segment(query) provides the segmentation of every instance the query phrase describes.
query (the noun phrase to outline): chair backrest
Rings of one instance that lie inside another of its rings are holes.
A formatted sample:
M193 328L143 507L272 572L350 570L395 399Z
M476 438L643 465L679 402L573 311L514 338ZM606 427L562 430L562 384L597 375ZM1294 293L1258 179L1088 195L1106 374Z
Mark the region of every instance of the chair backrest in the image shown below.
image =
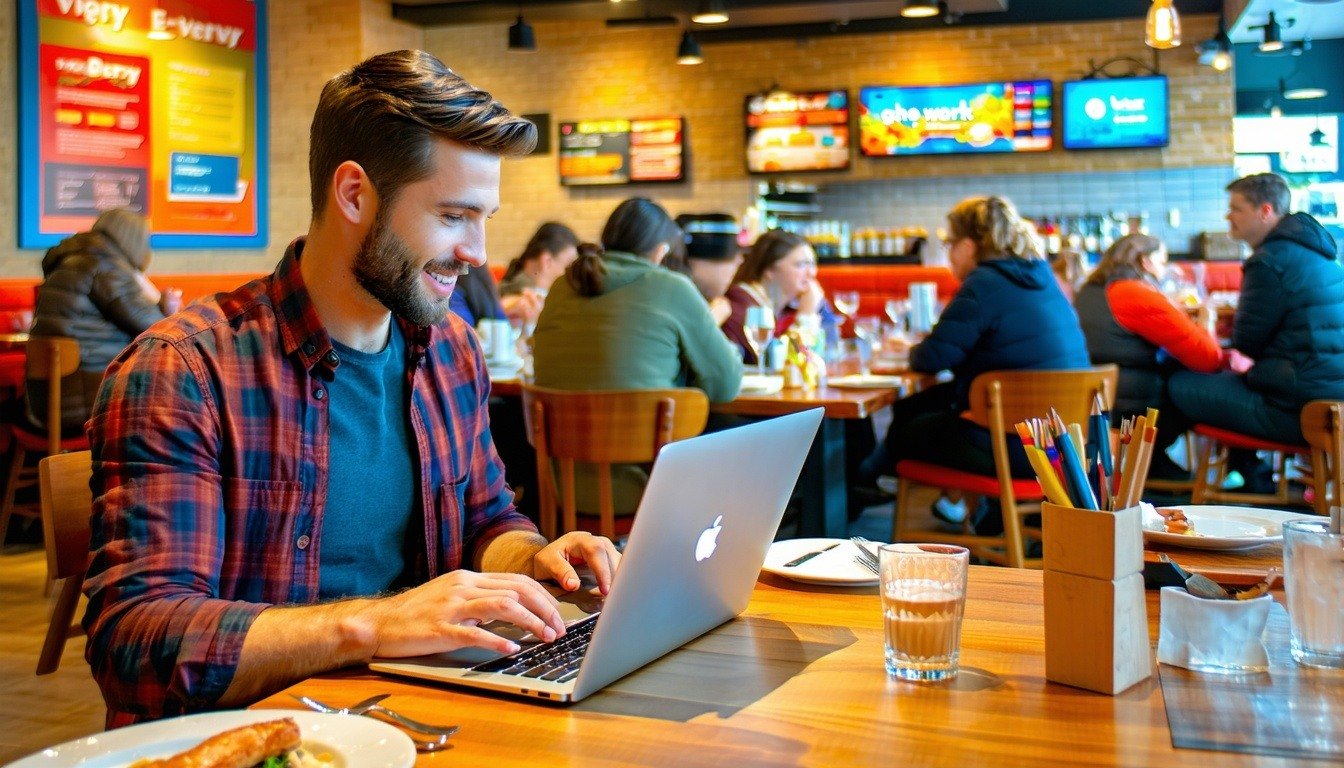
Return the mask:
M1312 450L1313 485L1315 496L1315 510L1321 514L1328 514L1331 504L1338 505L1344 477L1344 463L1340 462L1344 454L1344 401L1316 400L1310 402L1301 410L1300 423L1303 436Z
M49 574L52 579L62 579L75 576L82 577L87 567L90 543L90 520L92 512L92 495L90 484L92 469L89 450L45 456L39 463L39 475L42 518Z
M652 463L664 444L701 434L708 418L708 399L702 391L692 388L601 391L564 391L524 385L523 404L529 440L537 454L541 522L544 534L553 537L557 496L563 509L565 530L573 530L577 523L573 470L576 462L597 465L602 534L613 537L615 532L610 465L614 463ZM554 488L550 462L554 459L559 464L561 489Z
M1112 364L1070 371L1043 370L990 371L980 374L972 382L970 394L970 419L990 430L996 470L1004 494L1011 494L1011 473L1007 451L1007 435L1016 433L1014 424L1030 418L1046 416L1053 407L1067 423L1079 423L1087 435L1089 418L1097 393L1101 394L1103 403L1110 405L1116 386L1119 368Z
M80 359L79 343L73 338L56 336L31 336L25 345L26 355L26 378L47 381L48 395L46 421L48 433L48 455L60 453L62 412L61 395L61 379L78 370Z

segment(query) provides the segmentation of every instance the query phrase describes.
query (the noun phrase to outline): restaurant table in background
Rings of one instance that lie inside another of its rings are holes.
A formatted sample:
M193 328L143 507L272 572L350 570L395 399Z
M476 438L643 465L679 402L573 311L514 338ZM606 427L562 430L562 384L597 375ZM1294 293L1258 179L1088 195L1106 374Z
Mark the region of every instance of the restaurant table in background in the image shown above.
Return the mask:
M876 588L811 587L763 575L745 614L573 706L556 706L349 671L314 677L258 703L258 707L293 707L292 694L307 695L340 707L377 693L392 693L384 704L416 718L462 725L447 752L419 756L418 765L608 765L749 766L923 764L968 765L1066 765L1127 766L1282 765L1280 758L1173 748L1157 674L1114 698L1045 681L1042 572L972 566L962 636L961 674L951 683L928 685L889 680L883 668L883 622ZM1157 638L1158 592L1147 593L1150 638ZM1344 686L1344 679L1320 671L1324 684ZM1261 712L1260 718L1290 718L1292 712Z

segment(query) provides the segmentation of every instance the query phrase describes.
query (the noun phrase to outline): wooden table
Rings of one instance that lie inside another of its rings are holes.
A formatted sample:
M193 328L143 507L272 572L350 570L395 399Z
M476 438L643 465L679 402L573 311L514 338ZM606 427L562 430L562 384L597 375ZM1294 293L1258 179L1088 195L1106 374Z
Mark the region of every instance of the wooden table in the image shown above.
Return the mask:
M1042 576L1037 570L972 567L962 639L962 674L949 684L921 685L889 680L883 669L883 633L876 589L811 587L764 576L745 614L574 706L559 706L462 691L353 671L315 677L258 703L257 707L294 707L290 694L306 694L338 706L381 692L394 694L385 703L413 717L462 724L448 752L420 755L417 765L535 766L540 765L814 766L869 765L1067 765L1132 766L1281 765L1282 761L1239 754L1172 749L1157 675L1114 698L1047 682L1044 678ZM1158 614L1156 592L1148 592L1150 633L1155 642Z

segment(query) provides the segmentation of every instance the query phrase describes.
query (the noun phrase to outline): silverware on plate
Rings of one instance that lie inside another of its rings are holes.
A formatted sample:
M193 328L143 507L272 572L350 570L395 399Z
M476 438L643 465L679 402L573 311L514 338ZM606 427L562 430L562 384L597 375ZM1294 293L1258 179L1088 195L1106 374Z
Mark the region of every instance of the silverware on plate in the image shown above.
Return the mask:
M822 548L808 552L785 563L781 567L795 567L815 557L840 545L839 541Z
M341 714L378 715L407 729L429 738L423 739L411 738L418 752L436 751L446 746L448 739L459 730L459 726L434 725L414 719L382 706L378 703L392 694L381 694L346 708L336 708L307 696L291 695L297 700L309 708L319 712Z

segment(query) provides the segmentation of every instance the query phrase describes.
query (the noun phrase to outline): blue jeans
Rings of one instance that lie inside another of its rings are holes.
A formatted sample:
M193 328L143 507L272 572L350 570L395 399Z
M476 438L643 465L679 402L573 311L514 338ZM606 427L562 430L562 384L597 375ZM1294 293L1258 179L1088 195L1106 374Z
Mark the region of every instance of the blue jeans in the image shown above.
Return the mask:
M1168 383L1168 393L1170 400L1184 418L1191 423L1200 423L1286 444L1305 445L1301 431L1299 412L1283 410L1268 403L1263 393L1248 387L1243 377L1231 372L1212 374L1199 374L1188 371L1180 371L1172 375ZM1164 414L1159 424L1159 429L1178 428L1178 423L1169 423Z

